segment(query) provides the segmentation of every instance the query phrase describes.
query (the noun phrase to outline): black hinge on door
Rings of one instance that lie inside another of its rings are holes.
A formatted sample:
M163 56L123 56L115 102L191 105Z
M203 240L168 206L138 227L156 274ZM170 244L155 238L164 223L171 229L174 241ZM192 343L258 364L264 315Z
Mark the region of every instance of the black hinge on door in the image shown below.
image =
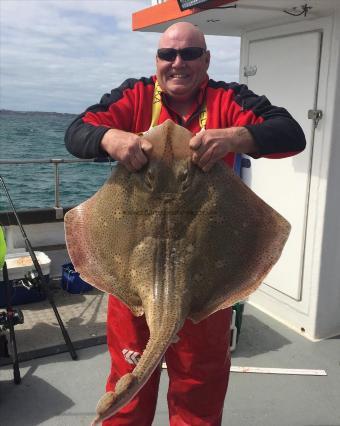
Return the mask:
M314 128L316 128L317 127L319 122L322 118L323 116L323 112L320 110L314 109L310 109L312 110L308 110L308 119L312 119L314 124Z
M247 77L256 75L257 71L257 66L255 65L251 65L247 66L244 66L244 76Z

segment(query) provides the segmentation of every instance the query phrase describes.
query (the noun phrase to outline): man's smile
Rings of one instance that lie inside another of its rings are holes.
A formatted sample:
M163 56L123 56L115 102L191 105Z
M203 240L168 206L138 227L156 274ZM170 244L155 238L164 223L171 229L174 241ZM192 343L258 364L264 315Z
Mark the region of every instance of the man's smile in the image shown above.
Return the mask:
M182 80L190 78L190 75L189 74L179 73L173 73L168 76L169 79L176 80Z

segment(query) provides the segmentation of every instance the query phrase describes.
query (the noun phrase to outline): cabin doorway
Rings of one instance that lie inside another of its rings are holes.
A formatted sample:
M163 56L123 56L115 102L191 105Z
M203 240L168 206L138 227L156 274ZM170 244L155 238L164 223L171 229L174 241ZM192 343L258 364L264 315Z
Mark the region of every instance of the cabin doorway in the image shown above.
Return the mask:
M309 195L312 163L314 136L316 121L308 118L308 111L317 109L317 101L320 61L322 42L322 32L316 30L303 33L273 36L273 30L270 37L266 38L266 30L263 30L263 38L248 39L248 44L245 48L244 73L244 81L252 91L260 95L265 94L273 104L284 107L288 110L301 125L306 135L307 146L304 152L298 156L279 160L267 159L251 160L251 168L243 171L244 180L256 193L275 209L283 215L292 225L292 231L281 258L264 281L263 286L268 286L282 293L295 300L301 300Z

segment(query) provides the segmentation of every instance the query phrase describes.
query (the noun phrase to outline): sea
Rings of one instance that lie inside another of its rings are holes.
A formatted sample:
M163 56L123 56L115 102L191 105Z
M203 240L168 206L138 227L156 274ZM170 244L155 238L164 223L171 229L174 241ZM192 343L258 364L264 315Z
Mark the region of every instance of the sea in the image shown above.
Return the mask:
M72 114L67 114L48 112L23 112L0 110L0 160L57 159L76 159L66 149L64 143L64 135L67 128L76 116ZM40 208L49 208L55 206L55 192L54 188L55 176L55 166L51 163L41 164L37 163L31 164L4 164L0 162L0 173L16 210L22 210ZM90 163L63 163L59 165L60 197L60 206L65 207L74 206L87 199L99 189L110 175L114 164L92 162ZM0 181L0 211L11 211L11 206L3 186Z

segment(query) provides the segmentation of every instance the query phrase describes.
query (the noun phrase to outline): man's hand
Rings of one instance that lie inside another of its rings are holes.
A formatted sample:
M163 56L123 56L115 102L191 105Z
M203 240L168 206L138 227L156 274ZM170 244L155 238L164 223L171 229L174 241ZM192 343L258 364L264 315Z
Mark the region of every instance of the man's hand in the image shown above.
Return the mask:
M202 130L191 139L189 145L193 152L192 157L192 161L200 167L205 172L209 171L215 163L226 156L228 152L245 153L255 152L258 150L255 142L249 131L243 127L230 127L232 128Z
M128 170L132 172L140 170L148 161L147 155L151 152L152 146L149 141L138 135L116 129L109 129L104 135L101 141L101 147L106 152L114 159L122 163Z

